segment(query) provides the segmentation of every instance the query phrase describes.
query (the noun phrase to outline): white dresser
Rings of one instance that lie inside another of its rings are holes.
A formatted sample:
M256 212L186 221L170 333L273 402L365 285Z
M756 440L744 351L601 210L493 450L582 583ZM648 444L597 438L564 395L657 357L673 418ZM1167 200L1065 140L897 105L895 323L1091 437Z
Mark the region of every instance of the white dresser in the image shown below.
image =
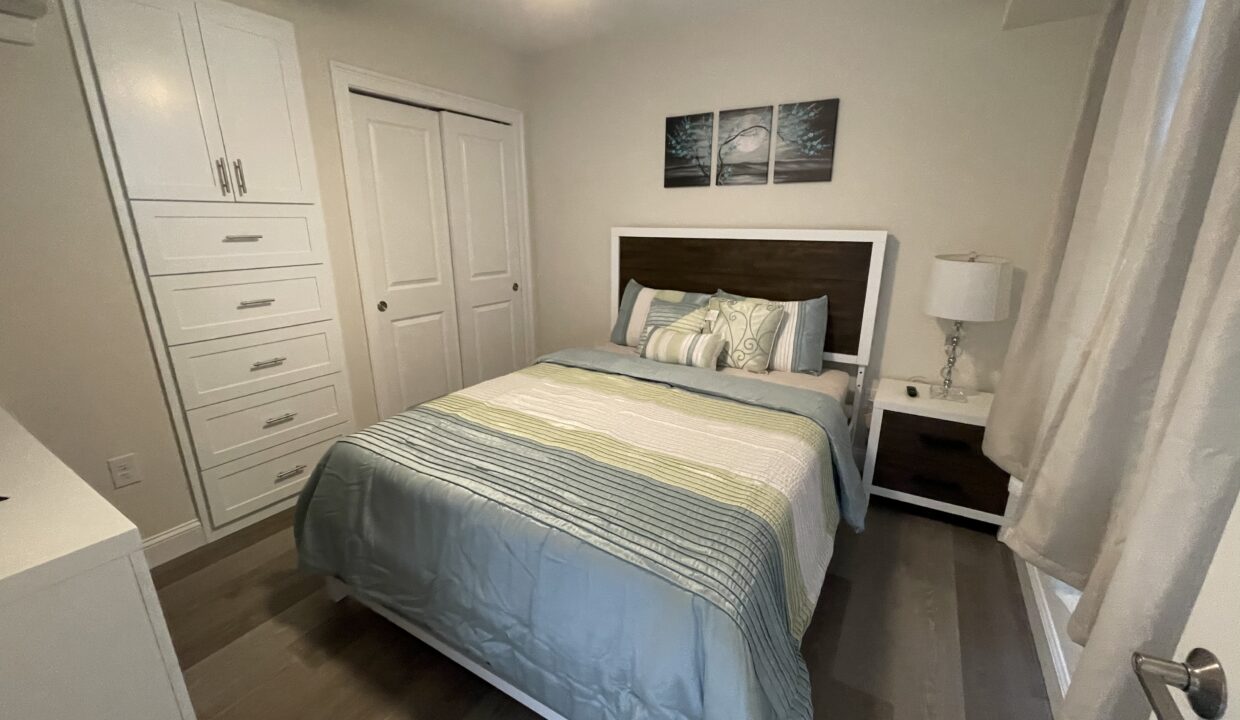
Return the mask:
M0 498L0 567L0 717L27 720L61 720L72 717L99 720L187 720L195 718L151 579L137 528L21 427L9 414L0 408Z
M67 17L127 248L205 536L211 540L290 505L326 448L351 428L352 411L302 81L291 23L215 0L72 0L66 4Z

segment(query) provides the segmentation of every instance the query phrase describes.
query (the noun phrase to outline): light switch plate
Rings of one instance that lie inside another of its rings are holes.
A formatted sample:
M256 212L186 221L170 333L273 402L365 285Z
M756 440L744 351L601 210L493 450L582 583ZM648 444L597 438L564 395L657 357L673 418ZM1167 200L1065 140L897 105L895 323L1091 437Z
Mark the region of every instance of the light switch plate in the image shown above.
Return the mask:
M134 454L130 453L125 455L112 458L107 461L108 466L114 487L118 489L141 481L141 474Z

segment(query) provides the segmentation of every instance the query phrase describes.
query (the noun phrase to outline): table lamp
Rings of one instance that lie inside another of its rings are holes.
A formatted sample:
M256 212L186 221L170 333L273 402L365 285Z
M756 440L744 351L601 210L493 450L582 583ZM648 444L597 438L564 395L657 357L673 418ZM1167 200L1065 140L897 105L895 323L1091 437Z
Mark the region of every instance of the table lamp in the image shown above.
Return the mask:
M972 253L936 255L931 269L924 311L931 316L954 321L953 329L946 341L946 363L941 372L942 383L930 387L931 397L961 402L967 401L965 393L953 385L952 373L956 363L964 322L986 322L1004 320L1009 314L1012 267L1006 259Z

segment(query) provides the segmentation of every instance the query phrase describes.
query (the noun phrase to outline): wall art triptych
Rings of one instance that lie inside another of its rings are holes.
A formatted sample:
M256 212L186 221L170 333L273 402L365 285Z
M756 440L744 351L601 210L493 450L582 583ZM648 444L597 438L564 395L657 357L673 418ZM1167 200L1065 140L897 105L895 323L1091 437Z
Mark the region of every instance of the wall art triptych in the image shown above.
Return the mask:
M839 99L780 104L776 114L774 105L719 111L716 131L715 112L671 117L666 118L664 187L710 186L713 176L715 185L765 185L770 177L776 183L822 182L832 180L836 129L838 119ZM771 173L771 144L774 148L774 167Z

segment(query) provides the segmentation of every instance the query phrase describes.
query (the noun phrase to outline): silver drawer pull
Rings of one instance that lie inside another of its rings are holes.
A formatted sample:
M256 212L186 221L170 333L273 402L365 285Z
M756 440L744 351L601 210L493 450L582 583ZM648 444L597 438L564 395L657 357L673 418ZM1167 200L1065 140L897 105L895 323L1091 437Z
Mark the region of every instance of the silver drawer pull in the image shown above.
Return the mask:
M256 370L259 369L264 369L274 367L281 365L286 361L287 357L277 357L252 363L251 368Z
M237 186L241 195L245 195L248 191L244 174L242 163L241 159L235 159L233 164L237 179Z
M225 160L222 158L218 158L215 163L216 169L218 173L222 195L226 197L231 193L230 185L227 172L225 168Z
M265 428L271 427L292 421L296 417L297 413L295 412L289 412L282 415L266 419L263 426Z
M223 239L224 242L255 242L263 239L263 235L259 234L245 234L241 235L226 235Z
M261 299L245 300L240 302L238 306L240 308L247 308L267 306L273 304L275 301L274 297Z
M302 474L307 469L307 465L297 465L297 466L279 473L275 477L275 481L280 482Z

